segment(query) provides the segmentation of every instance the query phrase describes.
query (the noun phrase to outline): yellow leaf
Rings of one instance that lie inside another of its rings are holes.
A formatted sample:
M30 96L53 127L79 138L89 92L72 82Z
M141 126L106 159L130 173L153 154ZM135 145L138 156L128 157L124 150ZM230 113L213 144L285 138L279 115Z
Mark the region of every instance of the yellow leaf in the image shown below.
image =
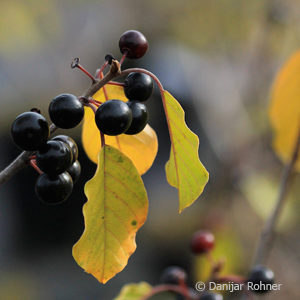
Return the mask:
M131 159L141 175L149 170L153 163L157 153L158 145L157 137L155 132L148 124L143 131L135 135L128 135L124 134L117 136L105 136L105 140L106 144L115 147ZM97 158L101 143L100 138L99 131L95 123L94 114L91 109L85 107L85 114L82 135L82 140L84 149L90 160L97 164ZM118 99L126 102L127 100L124 94L123 87L111 85L106 85L105 89L109 99ZM94 95L94 99L103 102L107 101L102 88Z
M73 247L73 255L75 260L86 272L91 274L98 279L101 283L105 283L123 269L126 265L129 258L136 249L135 237L137 231L144 223L147 217L148 203L146 191L140 175L130 160L118 150L110 146L105 145L99 152L98 165L95 175L85 186L85 193L88 199L87 203L83 206L83 211L85 222L85 229L80 239Z
M166 165L166 174L169 184L177 188L179 196L179 213L192 204L201 194L208 180L209 176L208 172L202 164L198 156L198 152L199 142L198 138L187 126L184 119L184 112L182 108L175 98L171 94L164 90L164 105L166 116L168 122L171 144L170 158Z
M148 283L144 282L139 282L141 283L133 284L128 284L126 285L121 289L120 294L113 300L139 300L150 292L152 288Z
M270 114L271 124L274 131L273 148L282 161L286 163L290 160L295 146L300 127L300 51L298 51L286 62L277 75L274 84L271 97ZM300 172L300 156L296 163L295 168Z

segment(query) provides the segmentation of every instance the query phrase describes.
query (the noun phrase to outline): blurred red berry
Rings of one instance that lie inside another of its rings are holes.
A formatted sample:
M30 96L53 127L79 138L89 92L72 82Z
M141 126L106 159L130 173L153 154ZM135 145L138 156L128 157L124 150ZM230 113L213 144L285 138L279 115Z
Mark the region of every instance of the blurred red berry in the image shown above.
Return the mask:
M191 245L191 249L194 254L201 254L206 253L212 250L214 246L214 242L215 240L214 236L211 232L202 230L195 233L192 238Z

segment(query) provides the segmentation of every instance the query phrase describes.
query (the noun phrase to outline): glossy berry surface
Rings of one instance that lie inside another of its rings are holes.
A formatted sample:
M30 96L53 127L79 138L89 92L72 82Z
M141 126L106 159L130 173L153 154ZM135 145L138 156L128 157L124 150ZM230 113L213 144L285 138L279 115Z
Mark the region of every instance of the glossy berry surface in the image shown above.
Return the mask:
M82 104L77 97L71 94L61 94L54 98L51 102L49 106L49 115L52 121L56 126L60 128L67 129L73 128L79 124L83 118L84 114L84 108Z
M185 282L187 278L187 274L186 273L182 268L176 266L172 266L167 268L163 271L160 281L164 284L171 284L178 285L181 281L184 282Z
M48 123L44 117L40 114L35 112L26 112L19 115L14 121L11 128L11 133L13 140L17 146L24 150L36 150L44 144L46 143L49 136L49 128Z
M70 195L72 191L73 187L73 182L71 176L66 172L62 173L57 176L52 177L46 174L43 174L39 176L36 182L35 189L36 194L41 201L48 204L57 204L61 203L67 199Z
M223 296L220 294L209 292L204 292L199 298L199 300L223 300Z
M121 134L125 132L129 127L131 123L132 119L132 113L129 107L124 101L118 100L113 99L103 103L97 110L95 116L95 121L97 126L102 133L113 136Z
M124 92L127 98L130 100L142 102L146 101L151 95L153 90L153 82L151 78L151 77L146 74L135 72L131 72L127 77L124 82Z
M132 121L130 126L128 129L125 133L131 135L137 134L138 133L142 131L145 127L148 121L148 114L146 106L144 104L134 101L128 101L127 104L131 110L132 114Z
M119 42L119 47L122 54L127 53L126 57L132 59L137 59L143 56L146 52L148 48L148 42L144 35L140 32L135 30L131 30L124 32L121 36Z
M194 254L202 254L208 252L213 249L215 240L214 236L211 232L207 231L202 231L202 230L195 233L192 238L191 245L191 249Z
M76 143L71 137L64 135L59 135L52 138L52 140L59 141L60 141L68 145L70 148L72 152L73 156L73 161L71 162L75 162L78 158L78 148Z
M80 176L81 172L81 166L78 160L76 160L67 170L67 171L70 175L72 177L73 183L76 183Z
M271 290L266 286L263 286L268 284L271 285L274 283L274 275L273 271L261 265L257 265L252 269L250 273L247 281L253 283L254 285L258 285L259 288L254 287L253 289L251 288L252 291L258 293L265 293ZM266 287L265 289L263 288Z
M36 161L39 168L44 172L50 175L57 175L64 172L71 166L73 158L72 153L70 147L66 144L60 141L56 141L50 140L42 147L37 151L36 156Z

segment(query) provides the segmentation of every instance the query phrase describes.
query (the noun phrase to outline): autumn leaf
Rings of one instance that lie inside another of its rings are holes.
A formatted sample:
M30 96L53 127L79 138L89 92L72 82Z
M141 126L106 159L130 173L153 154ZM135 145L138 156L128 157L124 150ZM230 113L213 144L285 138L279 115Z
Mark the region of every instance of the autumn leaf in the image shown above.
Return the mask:
M156 156L158 148L157 136L154 130L148 125L147 125L143 131L135 135L129 135L123 134L116 136L105 136L106 145L110 145L116 148L131 159L141 175L148 171L152 165ZM84 149L90 160L97 164L97 158L101 145L99 130L96 125L94 114L90 108L85 108L85 114L82 133L82 141ZM118 99L124 101L128 101L124 94L123 87L108 84L104 88L109 99ZM106 97L102 88L95 94L93 98L104 103L106 101Z
M152 288L148 283L144 282L139 282L141 283L133 284L128 284L126 285L121 289L120 294L113 300L139 300L150 292Z
M75 260L86 272L91 274L98 279L101 283L105 283L123 269L126 265L129 258L136 249L135 237L138 230L144 223L147 217L148 203L146 191L140 175L131 161L123 154L118 150L110 146L106 145L99 151L98 162L98 166L94 177L85 184L85 193L88 199L87 203L83 206L83 211L85 222L85 229L79 241L73 246L73 255Z
M300 50L290 57L290 58L284 65L278 73L274 83L271 96L270 111L270 118L272 127L274 132L273 147L276 153L284 163L286 163L291 160L292 154L295 147L300 128ZM300 171L300 156L295 165L296 170Z
M179 213L192 204L201 194L205 186L208 181L209 175L207 171L201 162L198 155L199 141L198 137L188 128L185 122L183 109L174 97L166 91L164 91L164 106L169 129L171 144L170 158L166 165L166 174L169 184L177 188L179 196Z

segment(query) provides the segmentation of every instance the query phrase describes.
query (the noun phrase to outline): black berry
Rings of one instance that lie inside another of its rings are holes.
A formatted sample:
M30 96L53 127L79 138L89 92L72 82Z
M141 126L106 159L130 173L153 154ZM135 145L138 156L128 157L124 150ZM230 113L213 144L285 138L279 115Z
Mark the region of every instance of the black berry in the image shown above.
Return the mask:
M153 82L151 77L146 74L137 72L133 72L129 74L125 80L124 85L124 90L126 97L130 100L132 100L142 102L146 101L151 95L153 90Z
M144 104L134 101L130 101L126 103L128 105L132 112L132 120L131 124L129 128L125 133L131 135L137 134L138 133L142 131L145 127L148 121L148 114L146 106Z
M72 191L73 186L73 182L71 176L66 172L63 173L56 176L52 177L46 174L43 174L39 176L36 182L35 189L37 195L40 200L45 203L50 204L58 204L66 200L70 195Z
M71 137L64 135L58 135L51 139L54 140L64 142L66 144L70 147L73 155L73 161L71 162L75 162L78 158L78 148L76 143Z
M250 273L247 282L248 280L249 289L254 292L257 293L265 293L271 290L271 287L274 282L274 275L273 271L261 265L257 265L252 269Z
M223 300L223 296L220 294L209 292L204 292L199 298L199 300Z
M202 230L204 231L199 231L194 234L192 238L191 245L191 249L194 254L200 254L208 252L212 250L214 246L214 236L211 232Z
M147 40L144 35L140 32L135 30L130 30L125 32L121 35L119 42L119 47L122 54L123 54L127 52L126 58L127 57L131 59L136 59L142 57L146 52L148 48L148 44Z
M69 129L75 127L80 123L83 118L84 114L84 108L82 104L77 97L71 94L61 94L54 98L51 102L49 106L49 114L52 121L57 127L65 129Z
M65 171L71 166L73 157L72 158L72 153L70 147L66 144L60 141L56 141L50 140L42 147L37 151L36 156L36 161L39 168L44 172L50 175L57 175Z
M45 118L41 114L34 112L26 112L19 115L14 121L11 128L11 134L15 144L23 150L36 150L40 147L45 143L46 143L49 136L49 127L47 122Z
M185 282L187 278L187 274L186 273L182 268L176 266L172 266L167 268L163 271L160 281L161 281L161 283L167 284L171 284L178 285L181 281L184 282Z
M108 135L112 135L112 136L121 134L125 132L129 127L131 123L132 119L132 113L128 105L124 102L120 100L114 100L110 100L100 105L96 112L95 117L95 121L97 126L101 132Z
M80 176L81 172L81 166L78 160L76 160L67 170L67 171L70 175L72 177L73 183L76 183Z

